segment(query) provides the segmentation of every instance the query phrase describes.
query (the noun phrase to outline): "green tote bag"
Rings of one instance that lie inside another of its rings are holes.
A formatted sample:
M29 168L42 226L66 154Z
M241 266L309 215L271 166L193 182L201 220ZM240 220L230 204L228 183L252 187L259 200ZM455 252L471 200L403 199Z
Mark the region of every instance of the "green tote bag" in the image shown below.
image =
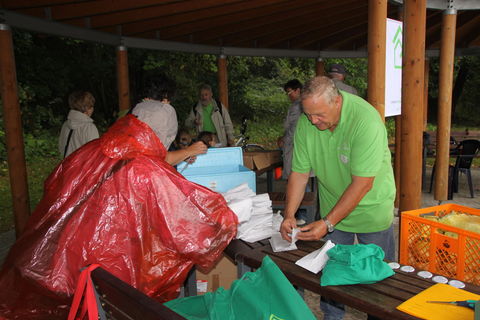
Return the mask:
M230 289L226 290L221 287L217 291L200 296L180 298L165 303L166 306L189 320L296 320L303 320L316 319L304 301L276 264L267 256L263 259L261 267L254 272L248 272L241 278L234 281Z

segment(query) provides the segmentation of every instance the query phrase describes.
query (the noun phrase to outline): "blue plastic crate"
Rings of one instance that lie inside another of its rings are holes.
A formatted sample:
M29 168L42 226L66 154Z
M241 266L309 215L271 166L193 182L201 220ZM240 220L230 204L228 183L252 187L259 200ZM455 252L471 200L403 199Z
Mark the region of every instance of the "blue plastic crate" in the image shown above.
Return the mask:
M252 190L256 193L256 177L253 171L243 166L243 156L241 147L233 147L229 148L209 148L207 154L199 155L194 163L189 165L184 171L182 171L186 164L184 161L177 166L177 170L182 173L187 180L197 183L218 192L225 192L243 183L247 183Z

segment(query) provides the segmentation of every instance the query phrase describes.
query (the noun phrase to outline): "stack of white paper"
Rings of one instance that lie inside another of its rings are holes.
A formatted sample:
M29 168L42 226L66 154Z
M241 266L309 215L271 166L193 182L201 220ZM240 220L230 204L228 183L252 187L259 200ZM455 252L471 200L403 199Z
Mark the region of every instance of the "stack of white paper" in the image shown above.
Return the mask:
M257 195L249 188L247 183L244 183L222 194L230 208L237 216L239 220L237 239L241 239L248 242L254 242L265 239L270 238L272 234L278 231L283 218L280 214L274 214L271 207L272 203L267 193L263 194Z

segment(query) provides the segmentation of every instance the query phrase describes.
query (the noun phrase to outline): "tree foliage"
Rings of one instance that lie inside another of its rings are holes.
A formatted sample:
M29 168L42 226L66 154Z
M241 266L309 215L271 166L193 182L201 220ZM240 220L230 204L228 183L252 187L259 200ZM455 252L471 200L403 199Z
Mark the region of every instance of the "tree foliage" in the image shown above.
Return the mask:
M57 135L69 109L67 99L70 92L80 89L91 91L97 100L93 117L101 132L114 122L118 113L115 47L106 45L15 30L14 39L18 83L27 158L39 152L51 155L56 152ZM233 57L228 57L228 78L230 111L235 124L245 117L249 119L250 136L258 142L274 141L282 132L282 124L289 102L283 91L283 84L289 80L296 78L303 82L314 76L314 59L273 58L263 57ZM137 49L128 49L131 102L132 107L140 100L148 75L161 73L175 81L177 88L172 104L176 109L181 125L197 99L199 86L203 83L211 84L217 94L217 58L213 55ZM479 125L478 109L480 77L475 71L480 67L480 59L476 57L456 58L455 73L463 66L465 70L472 70L467 75L462 94L459 99L454 120ZM346 82L356 88L362 97L366 97L367 81L367 59L325 59L326 66L336 63L344 64L349 72ZM438 95L438 59L431 59L430 64L430 119L436 121L436 99ZM4 129L0 127L0 157L5 158Z

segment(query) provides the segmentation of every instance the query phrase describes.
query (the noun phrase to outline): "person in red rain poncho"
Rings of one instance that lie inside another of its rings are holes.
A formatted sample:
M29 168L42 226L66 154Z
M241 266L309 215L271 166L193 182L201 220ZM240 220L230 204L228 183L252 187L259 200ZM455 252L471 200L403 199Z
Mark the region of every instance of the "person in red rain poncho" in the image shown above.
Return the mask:
M220 194L186 180L165 160L167 153L162 143L148 125L130 115L120 118L100 139L91 141L61 162L45 182L44 196L29 220L25 231L11 249L0 274L0 318L15 319L65 319L81 268L95 262L117 277L148 295L161 302L176 298L179 286L183 283L190 268L194 265L205 271L213 267L224 249L236 234L237 219Z

